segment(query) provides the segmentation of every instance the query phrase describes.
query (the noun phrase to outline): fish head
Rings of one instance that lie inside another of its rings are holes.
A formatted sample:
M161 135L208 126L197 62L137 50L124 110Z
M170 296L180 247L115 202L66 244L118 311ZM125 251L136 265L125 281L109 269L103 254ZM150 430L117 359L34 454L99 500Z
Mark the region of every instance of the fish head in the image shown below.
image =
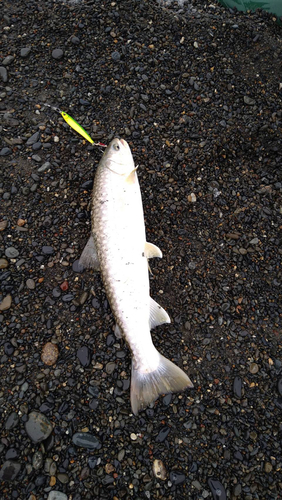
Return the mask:
M134 162L130 148L127 142L123 139L114 138L109 145L105 151L103 158L104 163L106 167L115 173L122 175L128 175L135 169Z

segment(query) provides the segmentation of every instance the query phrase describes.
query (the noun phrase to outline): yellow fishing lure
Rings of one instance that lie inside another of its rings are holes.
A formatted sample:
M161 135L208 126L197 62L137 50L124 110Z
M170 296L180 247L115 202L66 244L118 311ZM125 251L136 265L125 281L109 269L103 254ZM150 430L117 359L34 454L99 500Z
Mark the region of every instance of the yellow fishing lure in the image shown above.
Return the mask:
M68 124L71 128L72 128L78 133L92 144L95 145L99 146L106 147L106 145L100 142L96 143L93 140L90 136L82 126L78 124L78 122L65 112L56 107L54 107L48 104L44 103L44 105L49 107L55 111L60 113L63 118Z
M94 144L94 142L93 140L83 127L78 124L71 116L66 113L62 111L60 111L60 113L61 115L71 128L72 128L87 140L92 144Z

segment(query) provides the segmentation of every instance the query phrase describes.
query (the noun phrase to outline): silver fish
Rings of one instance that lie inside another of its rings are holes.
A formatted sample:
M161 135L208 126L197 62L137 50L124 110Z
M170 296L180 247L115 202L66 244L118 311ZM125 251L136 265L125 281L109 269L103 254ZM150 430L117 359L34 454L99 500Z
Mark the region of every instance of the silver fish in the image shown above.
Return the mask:
M115 138L106 149L99 163L94 182L92 201L92 233L79 261L83 266L100 270L108 299L116 321L115 333L117 337L124 337L128 343L132 353L131 406L134 414L155 400L160 394L178 391L193 387L191 380L182 370L159 353L152 341L150 330L156 326L165 323L170 323L170 318L163 308L150 298L149 289L148 258L162 257L162 252L158 247L146 241L143 209L140 189L136 170L130 148L125 140Z

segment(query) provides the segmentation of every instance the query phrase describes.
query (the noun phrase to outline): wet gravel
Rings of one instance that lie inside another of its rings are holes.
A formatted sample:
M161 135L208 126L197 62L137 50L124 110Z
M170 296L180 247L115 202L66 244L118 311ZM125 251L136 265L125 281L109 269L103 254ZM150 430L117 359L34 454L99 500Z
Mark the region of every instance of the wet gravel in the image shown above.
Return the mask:
M243 14L198 0L182 5L133 0L68 2L5 1L1 20L0 101L0 288L0 434L0 499L58 500L103 499L281 499L282 486L281 413L282 408L281 293L282 141L281 137L282 57L281 29L272 16L263 12ZM156 403L135 417L130 411L130 352L122 340L115 339L113 320L100 277L84 270L77 262L90 233L89 202L95 169L103 151L77 136L57 113L43 104L60 107L76 119L96 141L107 143L117 134L129 141L139 172L148 237L163 250L163 260L152 262L151 294L169 313L173 323L157 328L152 335L161 352L186 370L196 387L182 394L161 396Z

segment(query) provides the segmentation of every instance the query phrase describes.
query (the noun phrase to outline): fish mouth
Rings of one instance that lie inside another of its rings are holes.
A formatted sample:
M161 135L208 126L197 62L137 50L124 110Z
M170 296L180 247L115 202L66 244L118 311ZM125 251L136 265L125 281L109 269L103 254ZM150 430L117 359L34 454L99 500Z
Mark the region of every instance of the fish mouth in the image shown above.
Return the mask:
M123 139L119 139L122 145L126 147L127 146L127 142Z

